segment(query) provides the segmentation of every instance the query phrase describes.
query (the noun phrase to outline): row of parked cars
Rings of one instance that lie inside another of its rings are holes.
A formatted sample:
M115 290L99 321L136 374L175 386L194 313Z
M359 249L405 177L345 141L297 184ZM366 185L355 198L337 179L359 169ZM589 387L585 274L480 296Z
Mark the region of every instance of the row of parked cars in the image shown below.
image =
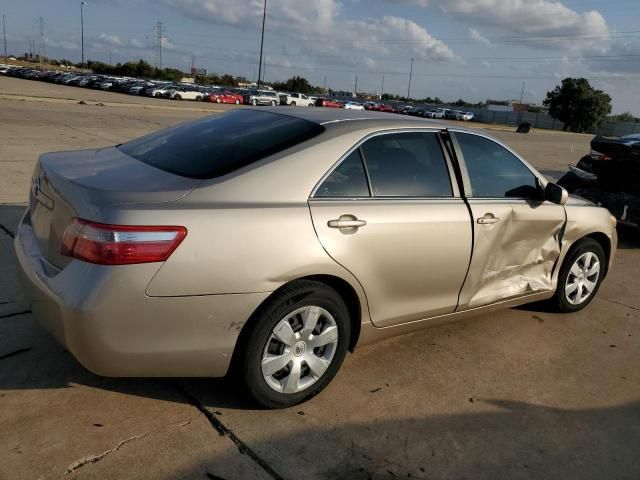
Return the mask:
M427 118L451 119L468 121L473 119L473 113L443 108L429 108L410 105L398 106L375 102L366 102L348 101L335 98L317 97L301 93L279 92L269 89L228 88L217 86L204 86L190 83L149 80L136 78L101 75L91 73L39 70L30 68L5 66L0 69L0 74L17 77L79 87L90 88L142 96L179 100L204 101L225 104L271 105L269 106L286 105L290 106L342 108L356 110L368 110L404 114Z

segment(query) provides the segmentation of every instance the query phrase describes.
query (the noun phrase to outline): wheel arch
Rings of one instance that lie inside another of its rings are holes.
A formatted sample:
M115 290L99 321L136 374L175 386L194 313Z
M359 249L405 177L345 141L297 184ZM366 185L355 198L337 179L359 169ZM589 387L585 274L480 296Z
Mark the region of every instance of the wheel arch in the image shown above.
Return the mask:
M349 313L349 317L351 328L351 335L348 349L353 352L360 336L362 320L362 306L358 295L355 288L347 281L337 276L328 274L318 274L316 275L309 275L291 280L282 285L268 296L254 311L242 328L239 335L234 348L231 364L232 368L238 364L238 359L245 345L254 326L258 320L262 311L267 307L272 300L274 296L284 288L296 282L307 280L313 281L324 284L338 293L344 301Z
M605 253L605 257L604 273L603 278L607 276L611 254L611 248L612 250L611 239L607 235L601 232L593 232L583 237L575 242L574 245L578 243L581 239L586 238L592 239L600 244L603 249Z

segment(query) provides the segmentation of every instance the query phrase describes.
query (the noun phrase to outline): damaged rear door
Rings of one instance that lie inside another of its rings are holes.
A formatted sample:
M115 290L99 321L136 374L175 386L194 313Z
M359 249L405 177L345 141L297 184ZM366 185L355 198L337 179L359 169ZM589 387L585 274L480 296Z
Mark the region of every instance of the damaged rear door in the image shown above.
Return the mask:
M477 307L533 293L552 290L552 274L560 253L560 242L566 219L564 207L543 200L541 181L526 164L507 148L493 140L480 134L461 132L454 132L452 137L462 174L467 200L472 215L474 235L474 248L468 274L460 294L458 310Z

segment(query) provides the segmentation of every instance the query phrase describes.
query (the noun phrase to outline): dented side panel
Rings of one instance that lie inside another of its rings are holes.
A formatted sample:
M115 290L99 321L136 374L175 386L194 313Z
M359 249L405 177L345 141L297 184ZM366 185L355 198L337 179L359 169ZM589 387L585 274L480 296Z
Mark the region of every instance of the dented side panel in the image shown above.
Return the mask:
M562 206L544 202L533 202L525 200L509 199L488 200L480 199L469 199L469 205L472 212L474 227L474 251L466 280L460 294L458 311L490 304L495 302L533 293L548 291L553 289L553 272L561 250L561 239L566 220L565 210ZM479 223L479 219L492 217L494 223Z

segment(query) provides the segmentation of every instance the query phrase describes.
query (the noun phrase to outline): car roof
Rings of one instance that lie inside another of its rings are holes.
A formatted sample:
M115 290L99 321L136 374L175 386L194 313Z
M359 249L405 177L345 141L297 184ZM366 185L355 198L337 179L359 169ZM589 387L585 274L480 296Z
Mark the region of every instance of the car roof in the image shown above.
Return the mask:
M334 130L354 131L362 129L373 128L385 129L390 128L435 128L442 129L450 127L462 131L469 130L446 122L407 116L403 116L393 113L344 109L306 108L280 106L274 107L250 108L253 110L264 111L298 118L315 123Z

